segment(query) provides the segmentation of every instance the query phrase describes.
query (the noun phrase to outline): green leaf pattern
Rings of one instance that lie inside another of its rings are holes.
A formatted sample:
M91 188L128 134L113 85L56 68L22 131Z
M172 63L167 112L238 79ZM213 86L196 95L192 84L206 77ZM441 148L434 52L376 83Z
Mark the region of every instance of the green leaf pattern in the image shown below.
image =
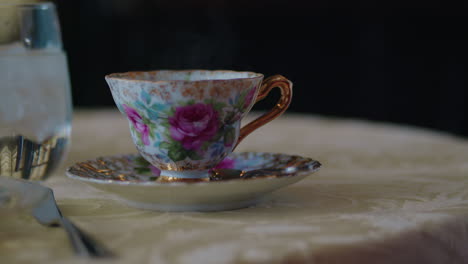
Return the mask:
M247 89L234 97L222 101L215 98L207 99L202 102L198 102L192 99L182 102L170 103L152 102L156 101L148 92L142 91L138 100L132 103L125 103L134 108L142 116L143 123L148 126L149 132L151 152L155 152L158 158L164 157L173 162L178 162L186 159L198 161L206 159L211 159L215 156L225 152L232 148L238 136L235 123L238 122L242 114L245 110L245 100L249 90ZM216 133L209 141L203 142L200 148L196 150L191 150L185 149L181 143L171 137L169 118L175 115L176 111L176 106L183 106L192 105L199 103L209 104L217 112L219 120L219 126ZM131 127L131 132L137 144L140 148L145 148L139 135L135 130L135 128ZM148 168L143 166L138 169L142 172L147 172Z

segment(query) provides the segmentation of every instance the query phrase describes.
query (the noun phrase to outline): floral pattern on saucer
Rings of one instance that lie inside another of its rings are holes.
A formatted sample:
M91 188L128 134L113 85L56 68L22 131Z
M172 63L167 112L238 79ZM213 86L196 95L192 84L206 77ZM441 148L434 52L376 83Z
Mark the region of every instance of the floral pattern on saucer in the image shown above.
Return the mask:
M142 209L164 211L213 211L237 209L254 205L262 200L266 194L294 183L317 171L320 167L320 163L309 158L282 154L245 152L231 154L219 164L209 181L198 181L168 182L164 180L165 176L159 177L157 172L147 161L137 154L120 155L104 157L78 163L68 169L66 173L68 177L88 184L96 188L113 194L130 206ZM228 169L223 172L232 172L231 168L243 172L237 176L236 172L233 177L224 178L219 176L220 169ZM243 178L247 173L256 175L252 178Z
M156 182L159 176L160 170L155 167L138 154L128 154L126 155L120 155L96 158L96 159L78 163L68 169L69 174L79 178L86 179L124 182ZM289 167L302 168L297 171L289 175L283 174L277 177L292 176L299 174L310 173L316 170L321 164L309 158L284 154L266 153L245 152L243 153L233 153L226 158L213 169L233 169L243 171L248 171L260 169L279 169ZM315 165L313 166L306 166L311 164ZM272 175L264 175L270 177ZM315 164L318 164L316 168Z

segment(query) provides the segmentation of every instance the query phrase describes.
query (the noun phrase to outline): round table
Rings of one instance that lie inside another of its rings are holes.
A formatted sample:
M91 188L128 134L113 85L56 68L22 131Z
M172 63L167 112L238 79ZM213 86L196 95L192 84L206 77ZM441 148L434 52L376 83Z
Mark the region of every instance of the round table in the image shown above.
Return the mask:
M204 213L176 213L145 211L126 206L112 195L66 177L62 168L44 183L53 189L62 212L82 228L102 242L119 256L104 263L295 263L460 263L468 261L468 218L464 217L468 211L468 144L466 140L445 134L420 129L373 122L344 119L335 119L306 115L286 114L254 132L241 143L236 151L278 152L303 155L319 160L323 165L321 171L308 177L304 180L275 192L255 207L231 211ZM73 122L72 145L65 166L98 156L135 152L129 133L127 121L114 110L76 110ZM18 216L18 227L0 235L0 263L80 263L87 261L73 256L64 231L38 225L31 216Z

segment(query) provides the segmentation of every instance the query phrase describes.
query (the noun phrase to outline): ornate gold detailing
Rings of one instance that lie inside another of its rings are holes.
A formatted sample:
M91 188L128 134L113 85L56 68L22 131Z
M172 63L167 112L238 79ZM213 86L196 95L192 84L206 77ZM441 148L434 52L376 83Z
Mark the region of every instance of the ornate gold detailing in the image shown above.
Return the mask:
M292 99L292 82L280 75L274 75L264 80L260 89L256 102L263 100L269 93L272 89L278 87L281 91L281 96L277 104L273 108L273 109L246 125L241 129L238 141L235 147L248 135L261 126L271 121L279 116L286 111L290 104Z
M195 183L202 182L209 182L210 180L210 178L180 178L165 176L162 175L158 177L157 182L165 183L174 182Z
M165 183L174 182L195 183L213 181L244 180L249 180L259 178L271 178L290 177L306 173L311 173L319 169L321 165L319 162L308 158L297 156L293 156L282 154L245 152L243 153L233 153L228 157L235 160L237 169L217 169L213 170L209 178L200 179L184 178L178 178L167 176L143 175L138 172L138 166L135 161L140 156L136 154L113 156L99 158L92 160L77 163L68 169L68 172L75 177L110 182L150 182Z
M37 143L32 141L22 136L16 136L0 138L0 175L16 178L21 178L29 180L42 180L48 176L53 169L55 169L60 162L66 147L68 139L60 135L56 135L43 142Z

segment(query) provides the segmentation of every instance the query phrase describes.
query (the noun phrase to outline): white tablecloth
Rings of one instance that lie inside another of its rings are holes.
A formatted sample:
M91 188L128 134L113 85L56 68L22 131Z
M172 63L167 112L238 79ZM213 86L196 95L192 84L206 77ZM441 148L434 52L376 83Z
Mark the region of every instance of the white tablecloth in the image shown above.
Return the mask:
M265 201L254 207L240 210L210 213L172 213L145 211L127 207L111 195L65 177L63 167L44 183L53 188L63 213L119 255L108 263L362 263L468 263L468 218L464 217L468 211L468 144L465 140L444 134L406 127L378 123L288 114L254 132L240 145L237 151L279 152L302 155L318 159L323 165L322 170L295 184L275 192ZM90 261L73 257L64 230L44 227L38 224L29 216L19 216L10 229L0 233L0 263L80 263ZM103 155L135 152L129 134L127 122L116 110L83 110L75 112L71 150L65 165Z

